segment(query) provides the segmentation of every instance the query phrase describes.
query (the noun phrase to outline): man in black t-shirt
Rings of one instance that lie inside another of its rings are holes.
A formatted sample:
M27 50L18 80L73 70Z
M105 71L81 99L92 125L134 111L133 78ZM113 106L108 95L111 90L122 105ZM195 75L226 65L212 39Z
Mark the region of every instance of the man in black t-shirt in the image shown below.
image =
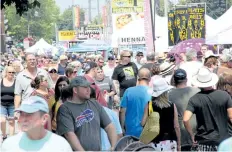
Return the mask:
M204 67L199 70L197 75L193 77L192 82L193 85L198 87L202 90L192 97L189 101L186 111L185 111L183 119L185 127L189 133L191 137L193 144L199 143L199 151L216 151L219 144L224 140L229 137L228 128L228 124L227 119L229 114L229 117L232 122L232 101L230 95L226 92L218 90L214 90L214 87L218 81L218 76L210 71L208 68ZM190 119L194 113L196 114L197 126L197 131L194 137L193 133L192 128L190 124Z
M123 50L120 55L121 61L120 63L114 70L112 77L113 82L116 89L117 94L119 97L123 97L123 95L126 89L130 87L136 86L138 70L137 65L136 67L135 63L131 62L131 53L127 50Z

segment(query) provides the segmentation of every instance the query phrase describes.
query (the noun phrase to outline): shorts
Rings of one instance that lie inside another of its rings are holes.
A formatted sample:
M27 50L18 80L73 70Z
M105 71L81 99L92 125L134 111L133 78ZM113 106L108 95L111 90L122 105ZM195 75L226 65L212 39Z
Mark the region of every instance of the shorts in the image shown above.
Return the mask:
M14 109L15 111L14 105L6 106L1 105L1 109L0 114L1 116L10 117L14 117Z

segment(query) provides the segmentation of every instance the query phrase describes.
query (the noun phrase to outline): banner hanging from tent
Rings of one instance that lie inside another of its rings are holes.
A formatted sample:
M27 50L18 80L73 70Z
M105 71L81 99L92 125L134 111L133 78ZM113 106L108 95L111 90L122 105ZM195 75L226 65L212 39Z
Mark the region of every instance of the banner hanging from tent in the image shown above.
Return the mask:
M173 11L170 11L168 14L168 30L169 46L172 46L177 44L182 41L190 39L199 38L205 38L206 29L205 28L205 8L203 7L190 7L188 8L178 8Z

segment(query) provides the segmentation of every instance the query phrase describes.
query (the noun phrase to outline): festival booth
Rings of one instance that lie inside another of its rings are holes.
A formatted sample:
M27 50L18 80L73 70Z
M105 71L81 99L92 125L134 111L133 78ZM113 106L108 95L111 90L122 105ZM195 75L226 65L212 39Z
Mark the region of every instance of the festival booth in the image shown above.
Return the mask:
M42 38L37 42L35 43L36 44L25 50L27 51L24 52L30 53L34 53L38 55L44 55L53 56L57 54L58 50L57 48L49 44Z

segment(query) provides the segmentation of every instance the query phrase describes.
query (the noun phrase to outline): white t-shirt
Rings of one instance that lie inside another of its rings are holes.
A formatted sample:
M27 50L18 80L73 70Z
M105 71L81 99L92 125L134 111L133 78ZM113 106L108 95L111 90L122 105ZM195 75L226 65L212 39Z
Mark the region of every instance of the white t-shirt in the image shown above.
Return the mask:
M47 131L47 133L45 137L39 140L33 140L29 139L25 132L21 132L16 135L6 139L3 143L1 149L2 152L6 152L4 151L11 152L24 152L28 151L45 152L72 152L72 149L68 142L62 137L55 134L49 131Z
M183 64L181 64L179 68L182 69L184 69L186 71L187 75L187 80L188 78L187 85L188 86L192 86L192 77L196 75L201 67L203 66L203 63L202 63L198 61L190 61L188 62L187 62Z
M103 67L103 71L105 76L108 76L111 80L114 70L114 68L111 68L107 65Z

